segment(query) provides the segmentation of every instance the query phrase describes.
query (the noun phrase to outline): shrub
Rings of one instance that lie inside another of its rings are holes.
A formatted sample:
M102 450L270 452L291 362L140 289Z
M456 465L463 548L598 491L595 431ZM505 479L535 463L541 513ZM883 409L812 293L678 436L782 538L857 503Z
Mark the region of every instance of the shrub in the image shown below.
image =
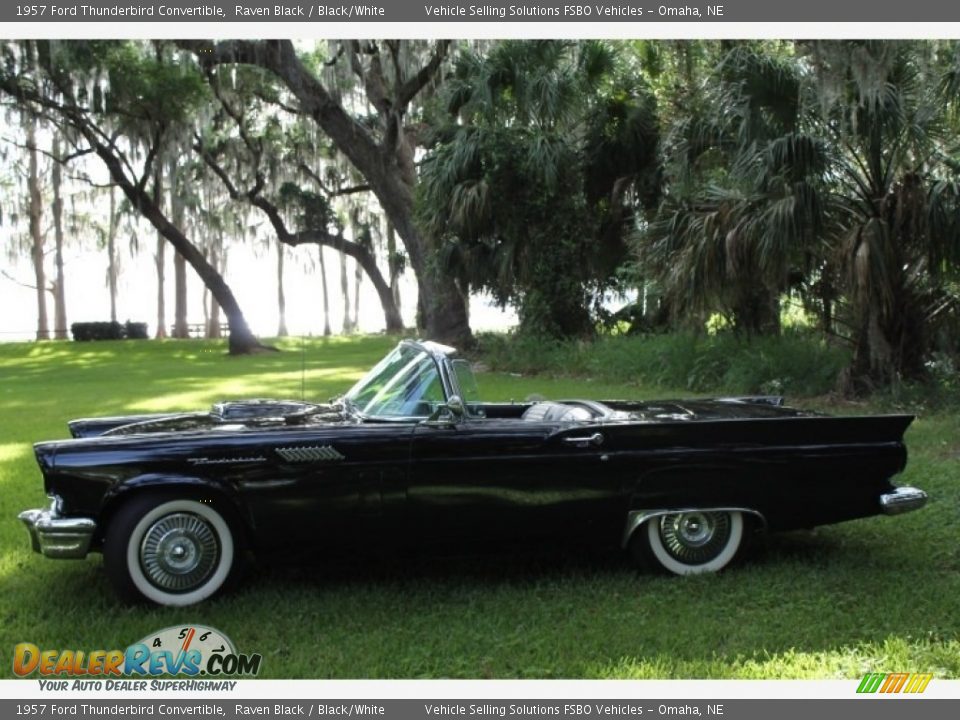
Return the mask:
M815 395L832 392L839 372L851 361L848 350L827 343L815 333L794 330L778 337L740 338L730 333L702 336L683 334L603 336L592 342L544 340L516 335L483 334L478 337L480 351L491 369L526 374L541 373L566 376L587 376L611 382L633 383L701 393Z
M124 324L114 321L107 322L76 322L71 325L71 333L75 341L117 340L124 339L147 339L147 324L128 321Z
M127 320L124 325L125 335L126 339L148 339L147 324L142 322L134 322Z

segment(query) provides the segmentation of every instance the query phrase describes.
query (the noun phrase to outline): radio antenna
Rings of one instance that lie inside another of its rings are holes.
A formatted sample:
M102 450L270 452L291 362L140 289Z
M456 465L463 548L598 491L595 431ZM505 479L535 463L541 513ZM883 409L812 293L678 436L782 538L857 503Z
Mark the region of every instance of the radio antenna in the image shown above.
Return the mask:
M306 362L305 355L305 337L301 334L301 401L305 401L305 366Z

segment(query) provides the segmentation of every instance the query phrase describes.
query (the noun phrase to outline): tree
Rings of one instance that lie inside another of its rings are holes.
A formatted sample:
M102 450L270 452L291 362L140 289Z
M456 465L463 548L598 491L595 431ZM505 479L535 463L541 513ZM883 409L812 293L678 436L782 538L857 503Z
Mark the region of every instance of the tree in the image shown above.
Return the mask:
M37 121L34 113L26 111L24 119L26 126L26 147L28 155L28 174L27 181L29 197L28 203L29 233L31 244L31 257L33 264L38 313L38 322L36 336L37 341L49 339L49 324L46 301L47 286L45 266L44 234L42 228L42 196L38 157L37 136Z
M55 271L55 279L53 284L54 304L54 338L62 340L68 339L65 280L63 252L65 240L64 236L63 219L64 214L62 188L62 172L60 144L60 139L55 135L51 151L52 163L51 176L53 196L52 211L54 227L55 247L54 261Z
M329 297L326 270L324 258L324 248L322 245L317 247L318 253L318 265L321 277L324 327L323 333L324 337L329 337L332 333L330 322Z
M676 314L702 318L707 311L721 310L735 328L748 334L779 333L780 297L796 279L810 273L822 236L825 189L821 181L827 162L825 144L803 126L801 97L802 69L796 59L783 50L755 43L730 46L710 73L701 78L699 92L683 89L688 111L676 114L667 140L667 187L656 217L638 233L641 264L653 272Z
M174 253L174 321L172 337L186 340L189 336L187 319L188 311L186 258L179 252ZM180 228L186 228L186 210L182 195L183 191L178 172L178 162L170 157L167 161L169 219L173 225Z
M921 376L932 339L929 332L930 308L938 305L946 271L960 259L960 170L956 163L956 128L951 122L958 108L955 79L960 63L960 47L955 43L852 41L811 43L804 47L814 71L820 103L814 108L812 123L829 139L833 151L830 173L837 186L833 197L831 237L836 248L853 317L854 359L845 382L851 392L886 384L899 378Z
M221 66L255 66L270 72L286 87L296 103L286 108L317 126L364 179L401 238L424 299L424 331L434 339L462 344L471 342L466 299L432 263L433 252L415 220L414 207L417 179L414 160L416 137L408 123L417 99L436 78L450 43L443 41L428 45L403 41L362 42L342 40L330 63L355 77L374 115L351 114L346 103L338 100L317 73L319 69L297 55L292 41L180 41L179 46L194 51L201 66L209 71Z
M284 289L284 264L285 246L281 243L276 243L277 257L277 290L278 312L278 329L277 333L278 337L285 337L289 334L286 322L286 301Z
M626 255L624 232L632 223L636 210L656 197L658 132L654 97L619 60L619 47L600 42L534 41L505 41L485 54L463 53L443 93L448 112L437 121L435 140L422 166L421 214L432 238L445 249L443 257L465 286L490 291L501 304L516 303L524 331L560 337L592 335L594 322L591 309L615 281L614 270Z
M841 314L854 350L854 360L841 385L853 392L921 374L932 342L927 330L933 308L945 308L943 279L957 259L960 216L955 143L949 120L956 107L956 93L950 91L950 69L956 67L957 47L951 43L826 41L786 46L767 43L727 43L715 68L707 74L687 113L676 113L667 142L667 188L656 218L639 235L638 255L645 267L652 268L679 312L725 311L747 333L777 330L777 299L788 290L800 293L821 317L821 326L829 331Z
M38 62L34 65L24 62L17 48L29 51L35 44L28 40L25 44L8 44L3 47L4 61L0 70L0 89L24 106L40 112L74 143L74 150L68 158L92 153L102 161L114 183L121 189L129 201L188 262L221 305L230 322L230 353L244 353L262 347L253 335L229 286L180 228L171 223L148 189L166 142L174 131L182 130L204 95L203 79L185 69L168 64L159 53L147 53L134 43L85 42L81 43L61 43L37 42ZM93 79L92 91L88 91L87 79ZM126 148L119 139L127 138Z
M194 149L231 198L256 208L266 216L280 242L292 246L309 243L325 245L353 257L371 280L380 300L388 333L402 331L402 321L371 248L346 239L333 207L338 198L365 191L366 187L341 187L344 179L336 171L325 173L323 168L311 167L324 164L314 141L298 122L286 126L274 115L263 112L262 87L251 80L241 83L238 89L220 83L218 78L210 78L210 85L220 104L222 112L215 114L206 136L197 134ZM237 70L237 75L264 74L259 69L242 67ZM328 163L325 170L333 170Z
M112 322L117 322L117 311L118 279L119 274L116 243L119 220L116 198L116 187L111 184L109 191L109 208L108 225L106 229L107 271L107 282L109 294L110 310L110 318Z

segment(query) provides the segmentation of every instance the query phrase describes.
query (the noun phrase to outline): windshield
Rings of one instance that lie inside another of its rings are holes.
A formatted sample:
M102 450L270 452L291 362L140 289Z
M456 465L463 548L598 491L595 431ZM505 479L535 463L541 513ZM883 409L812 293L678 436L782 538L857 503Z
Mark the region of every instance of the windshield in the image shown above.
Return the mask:
M400 345L382 360L344 396L346 404L364 417L419 418L428 417L438 405L446 401L436 362L427 352L410 345Z

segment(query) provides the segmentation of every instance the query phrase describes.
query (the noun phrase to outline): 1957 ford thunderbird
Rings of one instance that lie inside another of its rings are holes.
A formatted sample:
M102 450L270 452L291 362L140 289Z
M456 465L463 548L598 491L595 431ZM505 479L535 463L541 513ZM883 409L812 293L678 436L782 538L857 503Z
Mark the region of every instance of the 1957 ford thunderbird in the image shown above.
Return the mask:
M896 514L922 507L927 497L921 490L890 484L907 463L903 435L913 417L904 415L836 417L783 407L781 397L645 402L575 400L510 403L482 403L469 363L450 348L431 342L403 341L341 398L327 405L296 401L248 400L215 404L210 412L71 420L71 440L37 443L35 450L51 506L21 513L35 550L51 558L82 558L92 551L102 551L107 574L122 597L182 606L204 600L228 584L244 551L295 545L323 553L373 537L451 542L494 536L508 539L563 535L617 543L639 562L679 574L719 571L734 559L749 531L797 529L879 514Z

